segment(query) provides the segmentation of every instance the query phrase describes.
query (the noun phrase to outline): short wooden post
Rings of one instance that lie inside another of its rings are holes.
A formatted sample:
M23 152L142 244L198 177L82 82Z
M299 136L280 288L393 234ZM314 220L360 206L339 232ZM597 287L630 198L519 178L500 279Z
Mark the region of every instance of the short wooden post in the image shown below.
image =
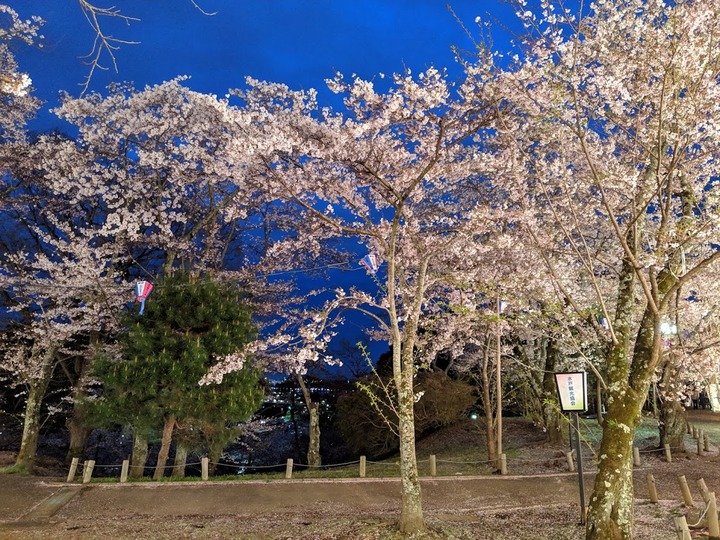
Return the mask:
M689 528L685 516L674 517L675 527L678 540L692 540Z
M696 443L697 441L697 454L702 456L703 442L704 435L702 430L700 430L698 436Z
M575 472L575 466L573 458L573 451L570 451L565 453L568 467L569 472Z
M718 520L718 513L715 492L710 492L708 496L707 519L709 536L709 540L720 540L720 526Z
M647 473L647 480L649 496L649 500L653 503L658 503L658 496L654 477L652 473Z
M688 422L686 422L687 434L691 434L692 432L692 425Z
M292 458L288 458L286 465L285 479L290 479L292 478L293 464L294 460Z
M501 475L506 475L508 474L507 469L507 461L506 454L502 452L501 457Z
M686 478L684 475L679 475L678 479L680 486L683 500L683 504L687 507L694 507L694 504Z
M698 431L696 427L696 426L693 425L692 428L692 434L693 438L697 439L698 437Z
M437 475L437 466L436 455L432 454L434 455L430 455L429 459L430 461L430 473L432 477L438 476Z
M201 477L202 481L208 481L209 479L209 458L207 457L202 457L201 460Z
M121 473L120 478L120 482L123 483L127 482L129 469L129 460L125 459L122 463Z
M703 478L701 478L696 481L698 487L700 491L704 502L707 503L709 494L710 493L708 488Z
M637 447L633 447L633 465L637 467L641 467L641 461L639 449Z
M366 456L362 455L364 456L360 456L359 467L359 474L360 478L365 478L366 476Z
M76 473L79 462L79 458L78 457L74 457L71 462L70 469L67 477L66 482L73 482L75 478Z
M95 464L95 460L90 460L85 462L84 470L83 475L83 484L90 482Z
M672 461L671 451L670 446L669 444L665 444L664 447L665 458L667 463L671 463Z
M707 434L704 434L703 443L704 450L705 452L709 452L710 450L709 438L708 438Z

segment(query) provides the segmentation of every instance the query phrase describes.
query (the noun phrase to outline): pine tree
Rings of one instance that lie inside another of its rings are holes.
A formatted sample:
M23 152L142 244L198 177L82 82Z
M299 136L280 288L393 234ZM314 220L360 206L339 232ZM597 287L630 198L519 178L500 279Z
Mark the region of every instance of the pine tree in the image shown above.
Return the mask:
M238 434L238 424L248 419L261 403L263 391L259 383L262 373L250 366L226 376L221 384L206 386L197 384L209 367L223 357L235 352L256 336L250 312L238 289L183 272L178 272L160 281L155 288L142 317L134 309L126 318L127 333L121 339L121 360L100 359L96 367L96 376L102 384L102 398L93 404L93 418L97 424L114 423L132 427L136 434L146 438L162 433L162 441L154 478L162 477L173 437L176 430L183 447L209 451L215 459Z

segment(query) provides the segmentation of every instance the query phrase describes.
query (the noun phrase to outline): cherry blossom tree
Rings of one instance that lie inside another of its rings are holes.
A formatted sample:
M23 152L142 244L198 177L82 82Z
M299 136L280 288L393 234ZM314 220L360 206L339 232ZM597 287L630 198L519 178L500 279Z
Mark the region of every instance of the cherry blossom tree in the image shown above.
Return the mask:
M8 308L11 315L11 321L2 341L3 359L0 368L10 376L15 385L25 389L25 403L24 424L20 450L16 458L16 466L23 470L32 470L39 436L42 402L54 371L60 365L75 358L86 359L94 354L93 345L98 345L91 337L115 328L114 314L124 300L123 290L118 285L117 276L104 249L97 244L97 239L84 237L66 230L62 238L38 230L48 250L31 253L8 254L4 261L0 278L11 302ZM86 381L82 379L77 381L79 389Z
M271 245L268 255L278 263L293 267L293 255L301 251L319 257L328 241L357 242L377 259L378 266L370 264L378 283L368 291L337 289L336 296L316 312L317 324L303 328L307 354L300 359L316 357L323 342L316 330L324 330L323 322L339 310L351 308L362 312L391 346L394 384L396 388L400 450L402 508L399 529L409 533L425 529L415 449L413 407L417 398L412 384L423 348L419 329L421 315L434 300L430 293L436 283L455 271L449 262L462 248L482 253L474 235L487 227L484 210L468 193L486 176L481 146L468 144L474 135L480 138L492 112L492 96L483 95L486 73L478 69L455 89L440 71L431 68L416 78L407 73L393 77L391 90L378 93L372 82L356 78L347 83L340 75L329 82L331 89L345 96L346 117L324 109L316 113L313 93L292 92L281 85L251 83L248 91L240 93L246 111L268 118L266 130L273 135L272 145L265 150L267 166L261 179L267 194L302 212L302 220L294 224L299 234ZM214 377L234 367L230 362L214 371Z
M720 257L715 241L718 231L716 161L720 155L720 134L717 127L720 57L714 44L720 22L720 12L712 1L607 0L594 3L589 14L577 20L555 2L543 1L541 14L520 6L519 15L535 37L527 42L527 53L497 79L505 99L497 130L504 149L498 153L498 171L516 188L515 202L526 211L523 229L532 238L561 298L579 314L595 313L594 326L602 316L607 322L607 360L608 406L599 456L599 467L588 512L587 539L632 539L632 443L637 421L662 350L661 324L667 317L675 297L694 279L701 292L711 285L701 278ZM584 302L574 293L579 280L596 293L593 304ZM606 293L609 286L616 287L613 296Z

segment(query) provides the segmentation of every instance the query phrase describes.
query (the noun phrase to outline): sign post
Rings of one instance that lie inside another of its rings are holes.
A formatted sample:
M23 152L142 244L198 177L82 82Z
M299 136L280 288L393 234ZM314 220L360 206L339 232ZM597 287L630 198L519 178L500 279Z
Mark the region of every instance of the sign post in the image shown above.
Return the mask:
M585 526L586 520L586 510L582 455L579 428L579 413L587 410L587 372L574 372L570 373L556 373L555 377L562 413L573 413L575 440L575 446L577 458L577 464L581 511L580 518L580 524Z

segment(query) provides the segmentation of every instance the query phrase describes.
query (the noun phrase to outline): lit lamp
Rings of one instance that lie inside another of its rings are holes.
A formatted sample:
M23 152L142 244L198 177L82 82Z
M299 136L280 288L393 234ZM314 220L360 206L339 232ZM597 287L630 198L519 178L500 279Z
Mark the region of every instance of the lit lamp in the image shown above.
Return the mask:
M660 331L663 337L663 343L667 348L670 343L669 338L677 333L677 325L666 322L662 322L660 326Z
M587 410L587 372L573 372L571 373L555 373L555 379L558 393L560 400L560 406L563 413L573 413L579 487L581 512L580 519L580 524L585 525L585 496L581 444L579 430L579 413Z

